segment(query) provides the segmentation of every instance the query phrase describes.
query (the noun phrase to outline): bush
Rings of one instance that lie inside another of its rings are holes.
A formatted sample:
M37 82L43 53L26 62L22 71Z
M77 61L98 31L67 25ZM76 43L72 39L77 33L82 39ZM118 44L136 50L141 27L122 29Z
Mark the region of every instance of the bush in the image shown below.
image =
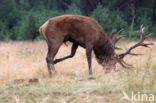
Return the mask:
M76 5L75 3L72 3L69 7L65 12L65 14L72 14L81 15L82 14L80 10Z
M4 24L1 20L0 23L0 40L9 40L10 36L10 34L5 24L5 22Z
M54 11L52 10L36 11L38 12L31 10L33 11L23 13L25 14L25 15L21 17L21 21L19 23L15 28L13 31L13 33L17 40L32 40L39 36L40 36L38 32L38 28L46 21L50 18L56 16L60 15L60 13L55 10Z
M148 9L140 8L139 8L137 12L137 19L138 29L140 25L144 24L145 28L146 34L152 33L155 35L152 35L156 37L156 28L155 30L156 26L153 26L151 20L151 16L149 15L152 15L152 11Z
M93 12L91 16L92 17L96 19L101 25L104 29L105 30L109 32L113 30L114 29L118 29L127 27L127 23L126 22L122 17L121 13L116 11L110 11L109 9L105 8L100 5L97 6L97 7Z
M154 12L152 8L153 2L149 2L151 6L149 8L148 5L144 6L142 4L138 5L136 13L136 22L133 27L130 27L131 21L131 14L130 9L127 5L132 3L134 2L129 1L124 4L122 8L117 7L118 2L120 5L120 0L114 0L110 2L106 1L96 0L86 1L87 5L83 4L82 0L0 0L0 40L22 40L33 39L39 36L40 36L37 32L39 27L46 21L50 18L61 15L65 14L69 14L82 15L82 11L88 10L92 13L91 14L90 16L94 18L99 22L106 32L110 32L114 29L118 29L122 28L124 29L124 33L122 33L126 35L130 38L132 38L136 37L136 31L142 23L146 28L146 34L150 33L154 33L156 38L156 25L152 24L153 20L152 19ZM101 5L96 5L99 3ZM139 3L143 3L141 2L139 1ZM119 8L117 9L113 9L115 8Z

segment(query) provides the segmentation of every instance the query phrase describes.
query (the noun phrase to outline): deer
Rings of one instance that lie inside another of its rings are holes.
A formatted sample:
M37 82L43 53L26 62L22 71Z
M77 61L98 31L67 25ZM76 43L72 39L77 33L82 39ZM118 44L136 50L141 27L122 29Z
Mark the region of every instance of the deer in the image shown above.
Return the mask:
M93 75L92 68L92 52L94 52L97 62L102 65L103 68L106 69L106 73L108 73L112 70L116 68L116 64L119 63L122 67L127 68L131 68L134 67L130 64L129 64L124 61L124 57L128 55L140 55L142 54L137 54L130 52L134 49L140 46L147 47L154 44L152 43L144 43L144 40L149 37L144 35L144 29L143 24L140 28L139 33L140 38L138 42L130 47L128 50L123 53L117 54L114 49L121 49L115 46L115 44L123 37L121 36L109 36L109 34L105 32L98 22L92 18L86 16L76 15L63 15L61 16L57 16L52 18L48 20L39 28L39 32L45 39L47 43L48 49L46 59L48 71L51 77L53 73L57 73L55 69L54 64L56 64L60 62L69 58L73 58L76 53L76 51L79 46L85 49L88 65L89 71L89 75ZM70 55L63 57L64 58L55 59L55 57L58 52L58 51L62 44L67 42L67 41L72 43Z

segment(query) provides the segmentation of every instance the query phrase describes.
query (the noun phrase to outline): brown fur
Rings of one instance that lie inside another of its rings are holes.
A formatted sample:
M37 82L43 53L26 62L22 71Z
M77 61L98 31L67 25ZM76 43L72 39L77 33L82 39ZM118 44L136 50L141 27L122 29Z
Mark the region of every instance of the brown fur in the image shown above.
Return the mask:
M63 42L69 41L73 43L73 51L72 50L70 57L66 57L62 60L72 57L75 53L74 48L77 49L77 46L81 46L84 48L86 48L86 53L89 66L89 73L92 74L91 67L91 51L93 50L99 63L102 64L102 62L109 63L112 59L115 54L114 48L112 43L110 39L99 24L93 19L85 16L73 15L62 15L64 16L60 16L52 18L45 22L39 29L40 34L42 34L45 38L47 42L49 50L48 48L47 60L48 68L49 69L54 69L54 66L50 67L49 64L55 64L56 61L63 61L60 59L59 59L55 61L53 60L58 50ZM74 52L73 55L72 52Z

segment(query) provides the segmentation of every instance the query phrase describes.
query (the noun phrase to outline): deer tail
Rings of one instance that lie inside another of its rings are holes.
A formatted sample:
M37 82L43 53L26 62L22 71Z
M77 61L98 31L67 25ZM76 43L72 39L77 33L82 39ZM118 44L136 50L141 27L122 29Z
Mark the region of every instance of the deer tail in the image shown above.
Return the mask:
M38 31L39 31L39 34L43 35L43 37L47 40L46 36L44 32L44 28L41 26Z
M39 33L43 35L42 28L41 26L38 31L39 31Z

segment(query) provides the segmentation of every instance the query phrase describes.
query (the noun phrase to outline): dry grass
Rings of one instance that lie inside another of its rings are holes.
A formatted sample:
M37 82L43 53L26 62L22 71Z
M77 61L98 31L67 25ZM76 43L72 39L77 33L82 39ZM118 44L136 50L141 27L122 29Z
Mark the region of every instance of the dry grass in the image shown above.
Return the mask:
M90 80L88 74L88 69L85 54L85 49L79 48L75 57L71 59L66 60L60 63L55 66L58 73L51 78L48 77L48 74L45 59L47 50L47 46L45 41L39 41L31 42L27 41L23 42L19 41L20 42L0 42L0 85L1 83L0 90L0 103L82 103L137 103L139 102L120 100L122 96L122 91L126 91L128 94L132 91L144 93L151 93L156 95L156 79L155 81L156 75L156 47L154 46L150 49L145 48L141 47L135 50L135 52L139 52L146 54L146 55L135 57L127 56L126 61L129 63L133 64L135 68L128 70L122 68L118 65L119 72L114 72L114 71L109 74L105 74L101 66L96 62L95 58L93 58L93 74L94 80ZM70 43L67 48L64 44L59 51L57 58L65 56L70 54ZM135 42L126 42L124 41L119 44L124 48L125 48ZM30 83L29 78L37 78L40 80L35 83ZM155 41L152 42L156 43Z

